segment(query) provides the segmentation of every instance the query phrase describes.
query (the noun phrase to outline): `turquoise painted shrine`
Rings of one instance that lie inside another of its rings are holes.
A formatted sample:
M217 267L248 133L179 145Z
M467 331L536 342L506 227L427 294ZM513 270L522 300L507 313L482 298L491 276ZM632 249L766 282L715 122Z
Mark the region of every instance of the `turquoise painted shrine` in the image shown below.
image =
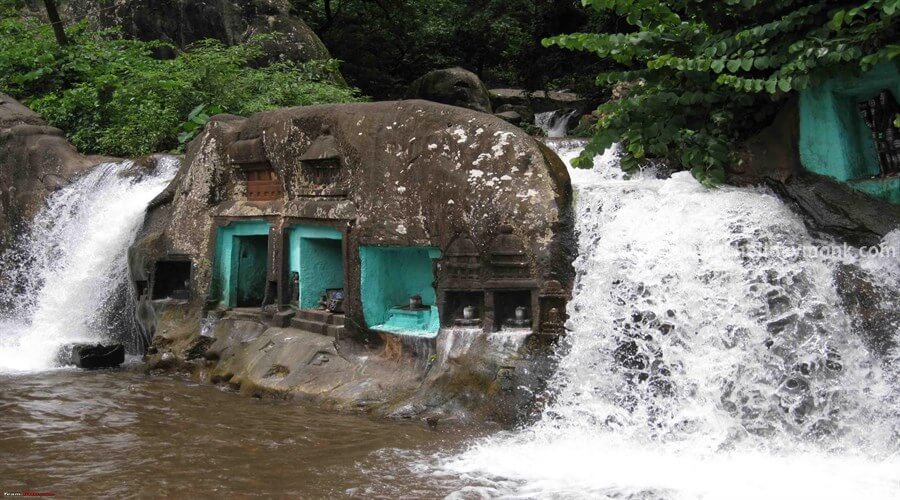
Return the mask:
M817 87L803 91L800 95L800 156L804 169L834 178L871 195L900 205L900 171L896 168L900 158L900 135L892 124L897 108L897 101L900 96L900 73L895 63L885 63L860 76L834 78ZM881 140L874 139L872 121L876 122L874 128ZM871 122L867 124L866 111Z
M264 221L240 221L218 228L216 240L216 255L215 282L218 286L214 288L214 295L224 307L260 307L265 300L268 269L268 245L270 224Z
M436 336L440 326L434 283L433 261L441 256L440 250L433 247L392 247L362 246L359 251L360 263L360 283L364 317L368 327L377 331L429 337ZM421 307L410 307L410 298L414 296L421 296Z
M318 306L322 295L328 290L344 290L344 273L343 240L341 231L330 227L299 225L288 228L289 258L290 271L297 274L299 281L297 304L300 309L312 309Z

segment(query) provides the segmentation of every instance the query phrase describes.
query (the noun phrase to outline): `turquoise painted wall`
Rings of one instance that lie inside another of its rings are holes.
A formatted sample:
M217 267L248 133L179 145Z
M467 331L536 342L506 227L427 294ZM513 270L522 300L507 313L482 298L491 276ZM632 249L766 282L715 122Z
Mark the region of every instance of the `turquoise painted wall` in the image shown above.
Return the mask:
M849 184L856 189L867 193L875 197L884 199L892 203L900 205L900 177L892 177L887 179L868 179L852 181Z
M265 298L268 270L268 236L258 235L250 236L234 236L232 253L236 258L236 263L231 275L237 277L234 282L235 306L240 307L257 307L262 306Z
M223 307L236 307L236 280L232 278L237 276L239 241L235 238L243 236L269 236L270 224L264 221L241 221L219 228L217 232L215 257L215 278L211 296L218 300Z
M365 320L369 328L386 323L390 309L396 306L408 305L410 296L418 294L422 296L424 305L435 306L436 294L434 289L433 260L440 258L440 250L433 247L392 247L362 246L359 251L361 296ZM432 307L433 317L428 320L429 330L437 331L439 323L436 307Z
M305 309L317 307L321 294L327 289L334 288L344 288L344 272L342 242L342 234L339 230L327 227L298 225L290 227L288 236L289 250L289 264L291 272L298 272L300 277L300 307Z
M841 181L846 181L878 175L880 171L871 132L862 120L857 109L857 103L873 97L886 87L900 101L900 73L895 63L885 63L858 77L848 77L834 78L819 86L800 92L800 150L801 162L807 170L834 178ZM865 191L884 197L887 188L878 188ZM891 198L897 195L889 190L886 195Z

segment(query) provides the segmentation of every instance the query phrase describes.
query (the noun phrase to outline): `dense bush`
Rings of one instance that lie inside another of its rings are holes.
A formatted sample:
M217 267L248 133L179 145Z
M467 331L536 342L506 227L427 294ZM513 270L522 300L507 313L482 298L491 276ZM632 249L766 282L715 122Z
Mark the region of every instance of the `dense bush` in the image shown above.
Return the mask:
M172 149L193 136L209 112L218 111L244 115L263 110L287 106L351 101L358 100L357 92L333 79L337 61L316 61L304 64L278 63L263 67L250 67L249 62L260 57L259 38L242 45L227 47L216 41L201 42L180 53L173 59L157 59L151 54L165 44L122 39L115 31L91 31L82 23L66 30L71 43L61 47L56 43L50 26L37 20L17 18L9 0L0 2L0 89L28 105L53 125L64 130L81 151L119 156L131 156Z
M629 28L622 33L583 33L558 36L544 41L549 45L590 52L621 65L623 70L599 75L599 85L626 84L625 96L601 105L593 141L582 156L581 165L588 165L588 158L616 142L623 142L627 153L622 166L634 170L648 157L665 158L672 164L690 170L703 184L714 185L724 181L724 167L734 160L735 144L766 125L791 92L802 90L839 73L859 73L899 56L898 35L900 0L837 1L806 0L582 0L585 5L601 12L614 12L625 19Z

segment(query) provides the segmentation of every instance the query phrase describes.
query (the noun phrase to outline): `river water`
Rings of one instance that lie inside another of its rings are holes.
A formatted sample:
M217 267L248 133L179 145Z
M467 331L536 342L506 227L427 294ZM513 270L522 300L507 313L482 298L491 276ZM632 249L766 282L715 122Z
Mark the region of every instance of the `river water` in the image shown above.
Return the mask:
M241 396L222 389L165 376L152 376L129 370L86 372L66 369L40 373L0 376L0 488L6 492L38 491L55 493L63 498L101 496L110 498L171 496L180 498L258 495L303 498L352 497L439 497L458 489L452 481L443 483L424 480L404 458L426 454L434 450L458 450L478 434L470 430L428 429L419 422L394 422L322 411L310 405L289 401L262 400Z
M660 179L651 170L628 180L617 167L615 150L596 158L594 170L572 171L577 201L580 254L575 266L578 275L558 371L550 382L551 400L538 422L515 431L493 432L481 427L428 429L419 422L394 422L325 412L301 401L258 400L176 378L144 375L136 364L121 370L82 372L53 366L52 350L63 340L109 338L102 313L122 276L123 255L141 218L141 207L163 187L170 173L123 181L113 166L56 195L39 219L46 226L33 236L33 258L15 264L22 302L0 320L0 486L5 491L52 491L61 496L244 496L432 498L800 499L900 499L900 364L895 344L900 325L900 229L888 235L876 253L848 252L827 237L810 231L801 219L766 189L741 188L703 189L686 173ZM863 309L847 308L846 283L855 283L868 291ZM117 217L116 230L97 241L84 228L110 227L107 217ZM108 263L99 274L79 267L86 256ZM578 146L562 142L554 146L567 161L578 153ZM92 216L108 204L117 208L104 216Z

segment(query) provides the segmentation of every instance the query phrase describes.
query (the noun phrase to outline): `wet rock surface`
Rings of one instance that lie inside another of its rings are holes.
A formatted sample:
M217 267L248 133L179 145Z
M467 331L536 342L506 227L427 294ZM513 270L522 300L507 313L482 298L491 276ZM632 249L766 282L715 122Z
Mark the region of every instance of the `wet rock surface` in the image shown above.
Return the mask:
M154 341L154 346L146 357L148 370L186 372L201 380L227 386L248 396L309 400L322 407L343 411L367 413L388 418L459 422L474 419L510 426L536 417L545 383L554 366L549 345L535 338L526 346L524 336L514 339L476 334L464 330L451 332L414 350L406 349L398 355L387 355L383 346L362 344L292 328L271 327L257 321L230 317L226 314L213 328L202 357L191 358L188 353L198 345L192 337L173 340L160 334Z
M799 172L784 183L770 183L774 190L787 201L791 202L806 215L812 227L841 237L856 245L865 246L877 245L886 234L900 226L900 206L868 196L830 178L807 172Z
M58 360L60 365L73 365L79 368L86 369L91 369L114 368L124 363L125 355L125 349L123 344L111 344L107 345L99 344L86 344L78 343L63 346L58 353Z

